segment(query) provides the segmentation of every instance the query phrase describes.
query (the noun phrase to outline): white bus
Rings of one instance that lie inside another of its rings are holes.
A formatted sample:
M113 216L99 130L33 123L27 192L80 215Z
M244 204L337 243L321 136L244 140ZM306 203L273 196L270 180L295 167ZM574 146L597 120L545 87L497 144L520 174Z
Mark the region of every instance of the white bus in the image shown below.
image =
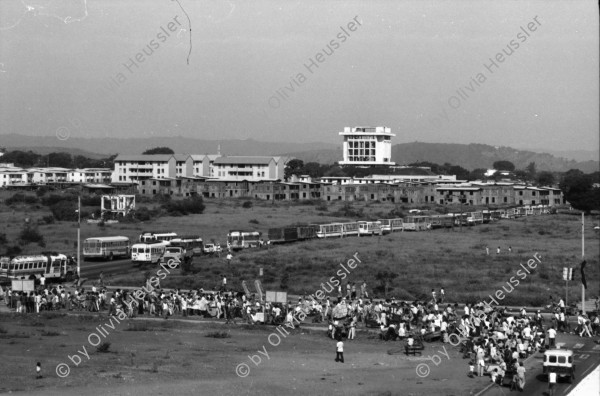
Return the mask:
M359 228L358 231L360 236L365 235L382 235L383 232L381 222L377 221L359 221L358 224Z
M53 253L45 255L17 256L12 259L6 257L0 258L0 277L15 279L29 279L40 278L43 274L45 278L59 280L72 280L77 273L76 264L67 258L64 254Z
M431 228L431 222L429 216L408 216L403 219L403 231L423 231Z
M84 260L92 258L99 258L111 260L116 257L128 257L130 253L130 242L128 237L122 236L113 236L111 237L98 237L86 239L83 244L83 258Z
M472 225L479 224L483 224L484 222L483 212L481 211L474 211L476 212L471 212L467 213L467 224Z
M172 239L177 238L177 234L173 232L143 232L139 238L139 242L144 243L148 243L166 241L171 241Z
M187 251L191 253L196 256L202 254L203 248L203 241L201 237L197 235L186 235L182 236L178 236L170 241L170 246L183 247Z
M236 250L253 247L258 247L260 243L259 242L262 233L257 231L236 231L230 231L227 236L227 241L232 250Z
M316 228L316 234L318 238L336 237L340 237L342 234L342 223L333 223L331 224L318 224L313 226Z
M394 219L378 219L379 222L381 222L382 231L383 233L387 233L394 232L399 230L402 231L403 229L403 219L401 218L396 218Z
M165 251L165 249L169 244L169 242L163 242L146 243L142 243L134 244L131 248L131 258L132 262L137 263L158 263Z

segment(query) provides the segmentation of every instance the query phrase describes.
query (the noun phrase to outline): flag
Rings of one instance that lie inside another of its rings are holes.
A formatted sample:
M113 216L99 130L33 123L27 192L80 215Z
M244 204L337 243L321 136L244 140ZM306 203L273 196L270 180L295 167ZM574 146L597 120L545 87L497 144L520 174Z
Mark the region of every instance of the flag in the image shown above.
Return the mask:
M584 268L586 264L586 260L584 260L581 264L581 279L582 285L583 285L585 289L587 289L587 285L585 277Z

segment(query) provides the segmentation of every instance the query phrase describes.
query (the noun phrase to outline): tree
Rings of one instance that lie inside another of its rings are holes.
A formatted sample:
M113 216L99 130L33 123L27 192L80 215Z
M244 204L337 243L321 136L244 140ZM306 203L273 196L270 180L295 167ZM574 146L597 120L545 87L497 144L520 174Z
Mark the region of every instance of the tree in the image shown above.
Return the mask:
M588 175L577 169L572 169L564 174L559 185L560 188L563 192L566 200L576 209L587 212L600 209L600 188L593 188L593 182L592 175Z
M304 162L301 160L297 159L293 159L289 161L288 161L285 167L284 172L284 176L286 179L292 176L293 175L301 175L304 167Z
M162 154L174 154L174 152L171 148L165 147L157 147L155 148L149 149L143 152L142 155Z
M42 158L41 159L42 162L41 165L54 167L73 168L73 160L71 154L64 152L53 152Z
M42 156L31 151L26 152L18 150L5 153L2 157L2 162L13 163L17 166L22 167L31 167L37 164L41 157Z
M555 183L555 179L554 175L550 172L546 171L542 171L537 174L536 179L537 184L541 186L551 186Z
M526 168L527 173L529 174L530 180L535 180L536 172L536 166L535 162L530 162Z
M323 168L319 163L315 162L309 162L304 165L303 172L304 170L303 174L306 174L313 178L321 177L323 174Z
M493 164L493 168L500 171L513 171L515 170L515 166L512 162L504 160L500 160L502 161L495 161Z
M486 169L481 168L477 168L470 172L468 177L467 179L471 181L476 180L481 180L485 178Z

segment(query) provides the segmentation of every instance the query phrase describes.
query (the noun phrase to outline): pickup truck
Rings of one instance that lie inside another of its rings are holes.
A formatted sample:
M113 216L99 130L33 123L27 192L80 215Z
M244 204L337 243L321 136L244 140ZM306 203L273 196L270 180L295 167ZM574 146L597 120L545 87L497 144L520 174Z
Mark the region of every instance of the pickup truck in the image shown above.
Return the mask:
M222 251L222 249L220 245L216 244L204 244L203 251L204 254L209 255L219 255Z

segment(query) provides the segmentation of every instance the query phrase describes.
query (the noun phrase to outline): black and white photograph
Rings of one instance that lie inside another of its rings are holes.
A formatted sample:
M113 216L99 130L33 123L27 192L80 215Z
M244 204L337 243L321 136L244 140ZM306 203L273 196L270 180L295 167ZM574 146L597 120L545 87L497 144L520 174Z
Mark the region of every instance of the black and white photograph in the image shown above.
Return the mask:
M247 395L352 396L581 396L600 395L600 7L593 0L0 0L0 394L47 396Z

